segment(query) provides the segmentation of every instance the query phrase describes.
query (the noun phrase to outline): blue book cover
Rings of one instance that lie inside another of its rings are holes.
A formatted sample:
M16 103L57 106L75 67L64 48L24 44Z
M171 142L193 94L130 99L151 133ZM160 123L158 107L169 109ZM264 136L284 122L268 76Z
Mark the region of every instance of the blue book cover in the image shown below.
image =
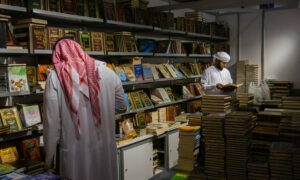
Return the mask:
M179 77L181 78L186 77L177 69L179 68L177 68L173 65L171 65L172 68L175 72L178 78Z
M115 71L119 78L120 78L121 82L127 82L128 80L126 76L125 72L122 67L118 66L115 66Z
M139 81L143 80L143 69L142 64L135 64L133 65L134 69L133 67L134 71L134 75L135 75L137 81Z
M145 66L147 65L144 66L143 64L143 74L144 80L153 80L153 75L152 71L151 66Z
M127 111L130 111L130 102L129 98L128 93L124 93L126 106L127 106Z
M153 53L153 52L155 45L155 41L151 39L137 39L137 41L138 51L142 53Z

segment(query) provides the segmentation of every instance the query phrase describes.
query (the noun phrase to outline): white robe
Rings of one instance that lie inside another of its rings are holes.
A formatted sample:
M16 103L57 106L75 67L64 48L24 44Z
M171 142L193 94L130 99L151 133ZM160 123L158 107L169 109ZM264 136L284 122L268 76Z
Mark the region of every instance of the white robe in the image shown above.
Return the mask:
M207 92L212 94L217 93L217 94L222 93L222 91L216 88L216 84L220 83L224 85L230 83L234 82L233 81L231 77L230 73L228 69L224 68L221 70L218 69L213 65L204 70L202 77L201 78L201 82Z
M44 95L44 138L46 154L46 165L50 165L53 160L54 155L56 151L57 144L59 144L59 157L60 175L64 178L75 180L92 180L94 179L117 180L117 151L115 139L115 113L126 111L126 105L124 99L124 91L120 79L116 76L114 72L107 68L105 62L96 61L96 66L99 70L101 79L100 84L100 93L98 97L100 99L101 119L101 124L99 128L95 126L90 103L83 94L79 94L80 104L79 114L81 135L76 139L76 132L74 124L72 120L69 107L57 76L56 72L52 70L47 79Z

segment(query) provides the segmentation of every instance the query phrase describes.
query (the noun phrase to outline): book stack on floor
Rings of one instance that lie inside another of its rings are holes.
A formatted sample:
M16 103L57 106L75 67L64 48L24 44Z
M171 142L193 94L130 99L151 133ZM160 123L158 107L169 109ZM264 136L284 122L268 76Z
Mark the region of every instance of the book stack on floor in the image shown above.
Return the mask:
M205 95L204 97L203 95L202 105L202 109L205 114L214 113L229 113L231 110L231 97L227 95Z
M245 93L249 90L247 89L246 88L246 82L245 84L246 80L246 66L245 66L248 62L248 60L241 60L236 63L237 68L236 69L236 76L237 74L236 83L238 84L243 83L243 85L237 89L237 93L239 94L240 93Z
M270 151L270 171L271 179L279 179L277 180L284 179L293 179L293 163L291 163L293 160L293 153L294 147L292 143L278 142L273 142Z
M289 109L300 110L300 97L282 97L282 105L283 109Z
M213 113L205 116L203 116L203 135L205 139L205 173L209 179L217 178L218 179L226 179L225 160L225 148L224 125L225 113Z
M294 112L295 113L285 113L291 117L286 117L281 120L280 127L280 141L283 142L289 142L294 144L295 149L293 158L294 172L294 177L300 177L300 140L299 142L300 134L300 116L299 112L298 114Z
M256 123L257 123L252 132L253 133L253 137L252 146L255 151L260 151L267 152L268 154L269 149L271 146L272 142L280 140L279 139L279 131L280 123L282 116L283 115L279 112L275 112L263 111L258 113L258 115Z
M248 161L247 167L248 173L248 179L251 180L264 180L269 179L269 162L268 157L264 156L257 155L253 155Z
M175 168L182 171L191 171L200 164L198 164L198 159L200 144L201 135L200 134L200 126L184 126L179 128L180 129L179 136L179 146L178 151L179 155L178 164Z
M202 124L202 113L191 113L193 114L188 114L186 117L187 120L188 118L188 124L191 126L201 126Z
M291 92L292 86L293 88L293 83L289 81L282 81L270 80L266 83L268 83L270 90L272 100L273 99L281 99L283 97L289 96Z
M239 107L242 108L246 108L251 105L253 104L253 100L254 96L253 94L245 93L239 93L241 94L237 94L237 99L239 102Z
M246 72L245 74L246 80L245 78L246 83L245 81L246 86L245 89L246 87L246 92L247 92L251 82L252 83L253 83L257 85L258 83L258 68L259 68L257 64L246 64L245 67Z
M227 175L227 179L247 179L247 162L250 152L251 137L252 121L252 113L248 112L234 111L226 115L224 130L226 138L226 159Z

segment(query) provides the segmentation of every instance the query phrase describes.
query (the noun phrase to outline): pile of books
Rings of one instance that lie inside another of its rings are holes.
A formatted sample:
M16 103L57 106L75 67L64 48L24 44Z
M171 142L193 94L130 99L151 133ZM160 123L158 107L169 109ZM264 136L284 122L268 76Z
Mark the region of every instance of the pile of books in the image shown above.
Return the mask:
M237 95L237 99L239 102L239 106L240 108L244 108L249 106L253 104L253 100L254 96L253 94L245 93L240 93L238 94Z
M191 126L201 126L202 124L202 113L198 113L200 112L196 113L192 113L187 115L186 118L187 120L188 118L188 124Z
M246 79L245 77L246 83L245 81L246 87L246 91L247 91L251 82L257 85L258 83L258 70L259 66L256 64L246 64L245 69L246 70L245 75Z
M269 179L269 162L268 157L259 155L253 155L249 160L247 164L248 174L248 179Z
M248 112L234 111L226 115L225 124L224 129L226 137L226 160L227 174L227 178L232 179L247 179L247 161L250 154L251 133L252 125L252 113Z
M253 135L252 147L256 150L268 151L271 146L272 142L277 141L279 140L280 124L281 118L282 120L282 114L279 112L275 112L263 111L258 113L257 118L256 125L252 131Z
M241 60L237 62L237 83L243 83L243 84L239 89L238 87L237 93L247 93L250 83L258 84L258 70L259 66L256 64L249 64L249 60Z
M289 143L279 142L273 142L270 151L270 171L271 179L293 179L293 154L294 148L293 144Z
M203 135L205 139L205 172L209 179L213 178L212 179L216 178L218 179L222 179L226 178L226 171L225 166L226 168L225 158L226 154L225 153L225 146L224 125L225 113L213 113L205 116L203 116Z
M231 110L231 96L225 95L204 95L202 101L202 107L203 113L207 114L212 113L229 113Z
M273 99L281 99L283 97L289 96L291 92L292 86L293 88L293 83L289 81L282 81L270 80L266 82L269 86L272 100Z
M177 169L185 171L191 171L196 167L198 166L199 158L200 138L201 140L200 130L200 126L185 126L178 128L180 129L179 136L179 146L178 150L179 156L178 164L175 169Z
M285 109L289 109L300 110L300 97L282 97L282 108Z

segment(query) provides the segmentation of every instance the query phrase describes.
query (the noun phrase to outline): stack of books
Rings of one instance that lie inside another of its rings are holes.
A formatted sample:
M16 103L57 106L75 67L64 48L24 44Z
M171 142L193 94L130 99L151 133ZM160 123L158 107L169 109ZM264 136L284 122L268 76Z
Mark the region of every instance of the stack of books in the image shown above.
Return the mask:
M229 113L231 110L231 97L227 95L205 95L204 97L203 95L202 105L202 109L205 114L214 113Z
M257 116L258 116L256 123L256 125L252 131L253 135L252 147L255 148L252 150L259 151L268 152L271 146L272 142L280 140L279 139L279 130L280 122L282 118L282 114L280 112L276 112L262 111L263 112L259 112Z
M300 110L300 97L282 97L282 105L283 109L291 109Z
M178 164L176 168L179 170L187 171L191 171L196 167L199 165L198 162L201 134L200 136L200 126L184 126L179 128L180 129L179 136L179 146L178 150L179 156Z
M292 86L293 88L293 83L289 81L282 81L270 80L266 83L268 83L270 90L272 100L273 99L281 99L283 97L289 96L291 92Z
M245 93L249 91L246 88L246 70L245 65L248 64L248 60L240 60L239 62L238 60L236 67L237 65L236 72L236 83L238 84L243 83L243 85L239 88L237 90L238 95L240 93Z
M226 160L227 174L227 178L232 179L247 179L247 161L250 154L251 135L252 123L252 113L239 111L235 111L226 115L224 130L226 138Z
M259 66L256 64L246 64L245 69L246 70L245 77L246 77L245 79L246 83L245 81L246 86L245 89L246 87L246 91L247 93L250 83L252 82L257 85L258 83L258 70Z
M253 100L254 96L253 94L245 93L240 93L238 94L237 95L237 99L239 102L239 107L242 108L247 108L249 106L253 104Z
M205 139L205 172L208 177L208 179L226 179L226 171L225 166L226 168L225 157L225 146L224 125L225 113L213 113L205 116L203 116L203 135Z
M249 160L247 165L248 175L248 179L261 179L261 180L265 179L269 179L269 162L268 157L264 156L254 155Z
M188 118L188 124L191 126L201 126L202 124L202 113L198 113L200 112L196 113L188 114L186 117L187 120Z
M270 171L271 179L293 179L293 163L291 163L293 160L293 152L294 148L293 144L289 143L279 142L273 142L270 151Z

